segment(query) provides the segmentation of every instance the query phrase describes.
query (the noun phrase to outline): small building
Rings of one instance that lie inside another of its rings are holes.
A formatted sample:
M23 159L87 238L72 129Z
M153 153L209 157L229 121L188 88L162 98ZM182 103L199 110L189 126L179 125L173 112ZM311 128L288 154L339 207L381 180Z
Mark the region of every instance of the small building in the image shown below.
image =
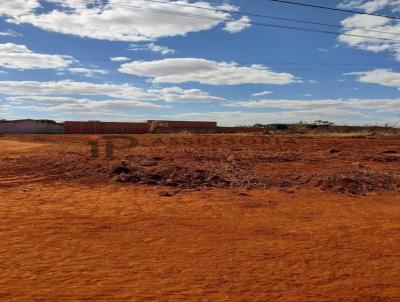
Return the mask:
M156 134L169 133L205 133L203 134L210 133L217 133L217 122L199 121L176 121L154 120L148 120L148 132Z
M40 120L24 119L19 120L0 120L0 134L64 134L64 124L56 122L52 120Z

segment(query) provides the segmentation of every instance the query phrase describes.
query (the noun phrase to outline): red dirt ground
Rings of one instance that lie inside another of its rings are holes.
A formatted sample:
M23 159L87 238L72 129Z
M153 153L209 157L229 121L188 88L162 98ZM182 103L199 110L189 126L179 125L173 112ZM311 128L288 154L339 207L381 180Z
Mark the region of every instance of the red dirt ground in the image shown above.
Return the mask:
M83 136L7 136L0 139L0 301L305 301L400 301L400 220L399 167L400 141L398 137L378 138L279 137L279 144L270 142L263 147L259 144L248 146L238 143L233 146L209 144L178 146L169 143L154 147L154 136L139 136L139 146L131 150L116 150L114 159L107 160L103 158L92 159L86 141L96 139ZM184 179L178 186L148 185L145 178L139 183L116 183L114 170L123 164L142 176L180 165L191 177L194 169L202 168L208 173L233 180L228 184L214 183L207 179L191 185ZM162 191L174 192L171 197L159 197ZM250 179L262 180L263 187ZM174 138L194 138L189 135ZM221 139L231 136L216 136Z

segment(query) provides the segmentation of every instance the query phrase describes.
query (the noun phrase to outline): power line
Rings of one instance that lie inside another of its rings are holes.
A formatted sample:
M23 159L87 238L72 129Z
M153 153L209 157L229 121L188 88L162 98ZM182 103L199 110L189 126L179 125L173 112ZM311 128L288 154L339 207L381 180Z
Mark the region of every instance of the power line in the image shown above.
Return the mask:
M284 0L268 0L274 2L287 4L296 5L314 8L321 9L351 13L356 14L373 16L386 18L400 20L400 17L388 15L377 14L364 12L352 10L336 8L323 6L296 2Z
M238 23L255 25L264 27L284 29L301 31L306 32L313 32L327 34L335 35L339 35L363 38L375 40L381 40L395 42L400 42L400 40L379 37L375 37L355 34L335 32L336 31L322 30L291 26L273 24L261 22L249 21L243 21L224 18L220 18L208 16L193 14L171 11L155 9L145 8L129 5L109 3L107 5L111 6L124 8L139 11L147 11L165 14L171 15L175 15L194 18L204 19L218 21L234 21Z
M399 33L367 29L359 27L348 27L339 25L316 22L298 19L279 17L272 16L241 11L232 11L224 9L219 8L215 8L205 7L189 4L179 3L173 2L169 2L154 0L139 0L143 1L163 4L200 9L211 11L227 13L232 14L237 14L245 16L253 17L257 17L277 20L307 24L325 26L344 29L351 30L361 30L366 32L370 32L388 34L400 36Z
M314 32L335 35L340 35L363 38L381 40L395 42L400 42L400 40L385 38L368 36L355 34L343 33L326 30L322 30L307 28L298 27L292 26L280 25L262 22L250 21L230 20L240 23L245 24L249 24L259 26L275 28L285 29L301 31L310 32ZM227 19L222 18L218 18L212 17L193 14L181 13L162 10L147 9L136 7L137 10L151 11L160 13L176 15L192 17L196 18L213 20L220 21L227 21ZM115 6L114 4L111 5ZM129 6L132 8L134 7Z

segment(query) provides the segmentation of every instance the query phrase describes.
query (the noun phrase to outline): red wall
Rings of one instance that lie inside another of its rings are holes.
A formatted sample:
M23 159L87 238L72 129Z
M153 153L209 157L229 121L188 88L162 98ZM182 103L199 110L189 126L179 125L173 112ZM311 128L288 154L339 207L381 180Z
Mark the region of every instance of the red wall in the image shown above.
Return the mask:
M232 133L248 133L263 132L269 129L263 128L245 127L217 127L217 133L227 133L225 134Z
M150 120L148 121L149 125L153 122L157 123L158 128L169 128L174 129L183 128L181 129L195 128L200 129L198 128L207 129L214 129L218 126L216 122L212 122L192 121L164 121L154 120Z
M83 122L65 121L65 133L68 134L144 134L148 132L147 127L147 123L131 123L109 122Z

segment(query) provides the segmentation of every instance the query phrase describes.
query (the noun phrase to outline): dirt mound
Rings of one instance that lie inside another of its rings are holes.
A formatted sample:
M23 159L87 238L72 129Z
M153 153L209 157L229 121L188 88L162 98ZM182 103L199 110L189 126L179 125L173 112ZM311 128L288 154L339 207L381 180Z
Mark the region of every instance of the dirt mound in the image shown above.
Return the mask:
M259 188L263 186L263 182L261 178L255 176L251 176L249 164L245 163L229 158L224 162L217 163L209 162L182 162L178 163L173 160L163 160L159 158L154 158L136 165L125 161L113 168L111 175L116 182L124 182L137 183L149 185L159 185L180 188L217 187L221 188L232 187Z
M391 191L399 188L399 170L400 157L396 150L400 150L397 140L376 140L373 145L367 139L358 144L348 139L334 140L326 139L302 138L297 145L287 145L271 140L269 144L252 146L232 145L224 146L220 145L201 147L169 145L153 146L144 140L141 146L131 149L116 149L112 158L105 157L104 146L100 144L100 157L93 157L87 144L88 137L62 137L66 142L51 144L48 140L56 138L43 138L49 145L45 148L34 149L24 153L8 153L0 154L0 185L9 186L16 184L21 180L28 181L37 179L88 182L107 182L111 179L126 183L164 186L166 190L173 192L192 189L196 190L203 187L232 188L250 189L254 188L286 190L287 192L301 188L319 187L324 190L352 194L363 194L370 191ZM42 137L28 137L20 140L39 142Z
M331 175L320 179L315 184L325 191L331 191L356 195L364 194L368 192L381 190L390 191L395 191L400 189L400 175L396 174L392 174L373 171L356 171L348 173Z
M400 189L400 174L393 172L382 172L375 170L351 170L340 173L334 171L323 174L305 174L297 169L283 173L283 171L258 171L254 169L254 163L230 157L223 161L216 162L211 160L203 161L165 159L158 157L132 163L125 160L112 168L111 177L117 182L164 186L171 187L176 193L181 189L192 189L202 187L228 188L232 187L248 189L257 188L273 188L282 189L295 188L318 187L325 191L337 192L355 195L363 194L374 191L394 191Z

